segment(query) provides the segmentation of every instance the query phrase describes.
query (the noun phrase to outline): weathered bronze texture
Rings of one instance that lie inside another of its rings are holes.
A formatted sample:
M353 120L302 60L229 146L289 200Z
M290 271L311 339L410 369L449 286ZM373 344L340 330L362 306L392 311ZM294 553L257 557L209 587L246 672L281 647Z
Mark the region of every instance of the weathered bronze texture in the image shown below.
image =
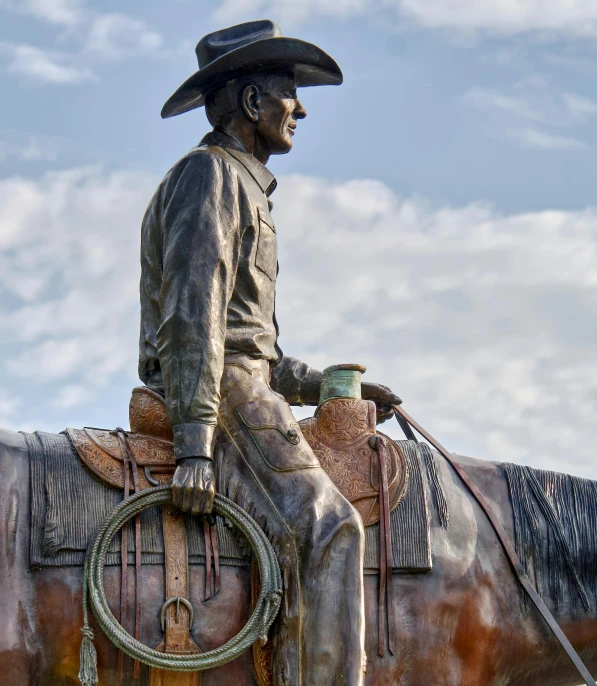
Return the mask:
M522 610L518 583L487 519L451 467L436 457L451 515L449 527L444 528L435 514L431 526L434 568L427 574L393 576L392 603L397 638L395 656L377 657L377 612L378 576L364 577L366 609L367 686L420 686L427 683L436 686L547 686L573 686L579 682L572 665L537 612ZM12 686L71 686L77 683L81 620L81 567L29 569L30 500L29 495L29 457L22 435L0 430L0 596L0 610L5 619L0 630L0 674L3 682ZM203 566L190 566L190 601L196 610L192 637L204 651L222 644L242 628L250 611L250 577L248 569L223 566L220 594L204 603L205 574ZM597 618L593 596L590 611L574 610L566 594L557 608L546 598L568 638L592 671L597 669ZM513 511L502 465L459 457L458 461L492 503L510 538L514 537ZM164 599L164 570L160 565L143 566L144 608L142 642L155 646L162 638L159 618ZM202 673L203 686L256 686L253 659L249 650L246 656L224 667ZM95 626L102 686L117 686L117 651ZM106 569L106 589L114 612L119 606L119 567ZM590 537L583 534L578 540L584 555L597 554ZM134 598L133 569L129 569L128 616L133 618ZM534 561L546 579L549 574L549 563L546 552ZM132 660L125 664L125 683L133 683ZM139 686L148 685L148 670L142 665ZM548 539L548 529L541 519L539 536Z
M457 462L449 451L445 448L414 420L406 412L403 408L396 406L395 411L433 445L455 470L465 485L472 494L489 520L520 583L564 650L571 661L588 686L597 686L586 666L572 646L565 634L541 598L530 580L514 548L512 541L493 508L463 467ZM587 602L586 609L590 609Z
M257 69L272 69L288 68L291 64L298 86L337 85L342 83L342 73L333 59L316 46L294 38L283 37L279 26L268 20L260 20L243 24L209 34L198 43L196 50L199 70L192 76L171 96L162 109L162 117L166 118L180 114L205 104L205 94L218 85L253 72Z
M322 374L283 354L278 345L278 326L275 314L275 289L278 270L277 230L271 212L276 180L266 166L271 155L289 153L299 121L308 116L296 93L300 86L341 84L343 76L337 64L317 46L281 36L280 28L268 19L243 24L206 35L196 49L200 69L167 101L162 114L166 118L203 105L214 130L170 169L154 194L143 220L141 246L141 325L139 371L143 383L164 397L172 430L177 467L172 484L173 502L191 514L210 513L217 483L219 491L238 501L257 519L276 547L287 585L274 651L274 679L277 686L330 683L360 686L363 682L363 588L361 576L364 547L363 527L355 510L338 492L302 436L288 403L318 404ZM375 386L367 397L381 405L400 401L388 388Z
M201 653L200 649L190 635L194 618L193 606L189 601L189 572L187 539L183 514L174 505L164 505L162 509L163 530L165 554L165 602L160 613L160 622L164 637L155 649L167 653L188 654ZM201 677L199 672L175 672L150 668L149 686L201 686Z
M144 386L133 389L129 406L129 421L131 432L137 434L153 436L171 442L173 441L173 435L172 428L165 409L163 396Z
M369 442L376 433L376 410L374 402L347 398L336 398L326 402L319 407L314 417L300 422L302 432L321 464L340 492L358 511L366 527L380 520L380 472L377 451ZM408 480L408 471L405 459L394 441L388 441L387 456L387 474L390 510L394 509L404 496Z
M328 367L323 370L319 403L320 407L327 400L334 398L348 398L361 399L361 379L362 375L366 370L365 366L353 364L343 364Z

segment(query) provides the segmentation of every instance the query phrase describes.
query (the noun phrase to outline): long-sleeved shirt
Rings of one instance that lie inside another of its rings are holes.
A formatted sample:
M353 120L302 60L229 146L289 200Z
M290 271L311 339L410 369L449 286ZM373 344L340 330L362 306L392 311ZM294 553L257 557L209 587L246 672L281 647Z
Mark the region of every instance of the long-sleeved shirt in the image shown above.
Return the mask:
M174 431L175 454L177 459L192 456L210 456L220 400L220 385L225 356L238 353L270 361L272 369L272 386L292 404L317 403L320 374L294 358L284 357L277 344L278 328L275 316L275 285L278 268L276 229L270 213L269 197L276 187L276 180L267 168L224 133L212 132L170 169L154 194L143 220L141 246L141 321L139 374L142 381L165 395L167 411Z

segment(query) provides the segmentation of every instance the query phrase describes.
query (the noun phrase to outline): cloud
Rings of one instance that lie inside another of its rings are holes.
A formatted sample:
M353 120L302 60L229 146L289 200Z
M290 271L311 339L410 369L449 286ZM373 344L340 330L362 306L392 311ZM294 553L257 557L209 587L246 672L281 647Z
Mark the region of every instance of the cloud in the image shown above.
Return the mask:
M11 177L0 180L0 303L15 302L14 306L1 311L4 343L17 343L17 348L5 362L4 371L13 377L16 387L24 380L53 386L52 403L69 408L74 402L76 387L94 388L106 386L120 374L135 375L136 361L139 261L138 257L140 225L145 207L154 189L153 180L147 175L130 172L103 173L99 168L92 167L45 174L38 179Z
M85 51L92 56L112 61L121 60L128 57L143 55L154 52L162 46L163 40L160 34L149 29L144 22L121 14L105 14L95 17L92 23Z
M597 115L597 103L579 95L571 93L564 93L563 97L566 107L573 118L582 122L596 115Z
M18 3L13 0L0 0L0 9L15 11L27 14L48 22L66 27L70 31L64 32L57 38L63 43L68 40L76 46L68 51L0 41L0 69L4 61L4 70L16 76L25 76L33 81L49 83L56 85L75 84L97 79L94 68L97 62L116 62L131 58L162 52L163 38L158 32L152 30L141 20L119 13L102 13L92 10L81 0L27 0Z
M270 15L281 20L301 21L316 17L349 17L386 12L403 21L410 21L428 28L506 35L540 32L553 34L597 37L597 4L583 0L474 0L303 0L299 3L292 0L223 0L214 15L221 20L242 20L248 16Z
M0 390L0 427L7 426L14 420L17 410L21 403L21 399L14 394L7 393L6 391Z
M548 130L550 128L572 127L597 114L597 104L577 94L565 92L560 93L549 88L547 81L538 73L515 84L513 88L514 94L507 93L491 89L475 87L468 90L463 97L464 102L482 112L489 119L491 135L497 135L509 140L521 147L555 151L568 151L586 149L587 145L576 137ZM537 128L537 124L542 124L542 128ZM522 90L525 94L519 95Z
M583 0L551 0L547 3L543 0L383 0L382 5L394 9L425 27L461 29L508 35L539 31L560 34L567 34L597 37L597 5Z
M554 135L534 128L522 128L524 129L514 130L509 132L509 137L522 147L556 151L568 151L585 149L587 146L580 140L570 137Z
M9 10L30 15L42 20L55 24L71 27L77 23L81 17L83 9L83 3L79 0L0 0L0 7Z
M87 66L80 64L75 55L63 52L42 49L26 44L13 44L5 42L0 42L0 58L4 58L4 69L11 74L18 76L24 76L34 81L43 82L59 85L70 85L96 79L92 70Z
M340 18L363 14L369 10L379 8L380 4L377 0L302 0L298 2L291 0L224 0L214 13L215 18L221 21L244 20L249 16L274 14L281 21L303 21L315 16Z
M366 378L386 383L404 398L408 410L452 449L486 459L518 461L595 477L592 428L597 411L597 364L594 351L597 328L597 209L502 215L481 203L458 207L434 207L419 199L400 198L381 182L366 179L334 184L311 176L280 177L274 213L280 236L280 274L277 305L283 350L320 368L333 363L356 361L368 366ZM85 407L103 407L115 426L127 420L113 410L116 389L125 394L136 382L138 326L139 225L157 181L144 174L87 168L51 173L32 180L13 176L0 181L0 293L3 345L14 344L1 370L4 388L16 395L26 387L34 400L0 414L12 426L43 426L51 409L58 430L68 423L77 409L78 425L96 420L85 415Z
M0 130L0 163L10 160L16 159L20 161L55 161L58 157L63 142L57 138L50 136L11 130Z
M369 368L366 378L386 383L405 399L407 409L452 449L488 459L517 461L597 477L592 444L593 417L597 411L597 363L593 352L597 333L597 209L568 212L551 211L501 216L480 203L458 208L433 208L420 201L396 197L385 185L372 181L353 181L341 184L298 176L280 179L274 210L281 243L278 307L282 349L319 367L356 360Z
M465 102L481 110L490 111L496 110L507 113L516 115L518 117L535 121L540 121L544 118L541 113L532 107L524 97L513 97L494 90L475 87L469 90L464 96Z

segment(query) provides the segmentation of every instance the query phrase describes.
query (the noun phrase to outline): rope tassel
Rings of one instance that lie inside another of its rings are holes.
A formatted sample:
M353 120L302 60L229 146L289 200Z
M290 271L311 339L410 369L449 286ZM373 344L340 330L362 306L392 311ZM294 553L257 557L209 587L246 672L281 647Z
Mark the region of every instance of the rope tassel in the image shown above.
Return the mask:
M81 630L83 634L80 650L80 667L78 676L81 686L98 686L97 653L93 642L94 636L93 630L86 623Z

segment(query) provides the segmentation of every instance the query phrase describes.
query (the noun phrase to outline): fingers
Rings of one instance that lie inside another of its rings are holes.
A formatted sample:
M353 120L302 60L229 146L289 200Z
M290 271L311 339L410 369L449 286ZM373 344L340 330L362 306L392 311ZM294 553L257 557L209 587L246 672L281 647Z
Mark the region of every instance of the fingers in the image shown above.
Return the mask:
M401 398L392 392L391 389L384 385L372 383L362 383L362 397L365 399L373 400L379 403L390 405L398 405L402 403Z
M393 411L392 406L384 403L376 403L377 415L376 419L378 425L390 419L393 415Z
M213 507L213 503L215 495L215 489L211 481L205 481L197 485L193 491L192 500L192 504L189 511L194 515L207 514L211 513Z
M181 490L181 496L180 507L185 513L191 510L192 504L195 488L194 479L192 478L193 474L186 474L184 483ZM188 470L189 472L192 470Z
M172 484L172 500L175 505L185 512L191 509L195 481L193 468L180 465L175 472Z
M179 467L175 472L173 479L172 486L172 500L174 504L178 507L180 507L182 503L182 483L184 480L183 476L184 472L182 472Z
M204 492L204 504L203 511L205 514L209 514L212 512L215 495L215 490L214 485L210 483L208 488Z

